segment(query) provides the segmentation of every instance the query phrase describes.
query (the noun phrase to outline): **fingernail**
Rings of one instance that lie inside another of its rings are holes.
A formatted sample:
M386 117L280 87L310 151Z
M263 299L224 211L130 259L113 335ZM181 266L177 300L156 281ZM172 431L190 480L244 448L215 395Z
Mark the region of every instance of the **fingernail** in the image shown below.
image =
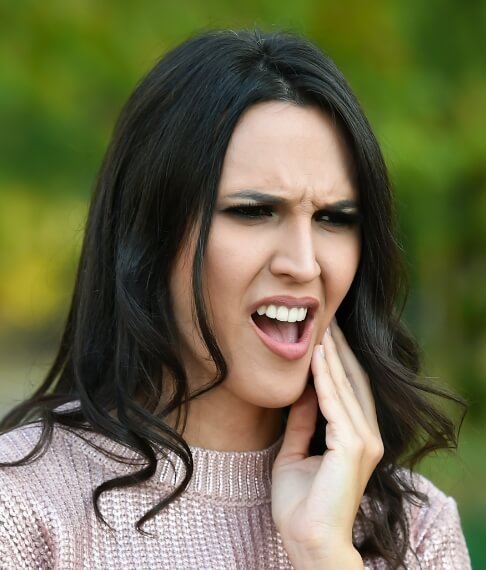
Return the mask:
M325 358L325 354L323 345L321 343L318 347L319 352L322 358Z
M325 336L326 335L330 337L331 335L331 330L330 326L328 326L325 332Z

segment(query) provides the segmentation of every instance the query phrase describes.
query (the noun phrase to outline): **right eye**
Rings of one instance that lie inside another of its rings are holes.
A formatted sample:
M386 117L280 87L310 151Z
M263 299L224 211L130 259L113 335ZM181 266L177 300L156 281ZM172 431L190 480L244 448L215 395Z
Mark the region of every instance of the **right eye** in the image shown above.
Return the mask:
M252 206L244 205L239 205L228 208L224 210L236 216L243 217L254 219L259 219L267 216L261 212L271 213L270 214L274 212L271 207L266 206L250 205Z

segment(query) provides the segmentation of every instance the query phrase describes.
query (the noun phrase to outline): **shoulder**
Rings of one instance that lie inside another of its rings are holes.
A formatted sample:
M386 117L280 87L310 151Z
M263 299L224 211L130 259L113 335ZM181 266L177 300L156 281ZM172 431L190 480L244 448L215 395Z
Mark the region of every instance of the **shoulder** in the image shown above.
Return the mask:
M45 472L46 460L43 467L37 468L35 463L21 466L0 466L0 558L10 564L9 568L19 567L24 568L34 568L36 564L43 564L43 567L52 567L54 547L53 533L50 523L49 510L45 508L45 495L42 482L46 477ZM42 430L40 426L31 425L21 427L0 435L0 463L12 463L25 457L35 445L39 438Z
M18 427L0 435L0 479L4 482L16 480L18 484L27 479L30 485L36 480L52 476L52 474L65 464L69 464L72 451L70 443L61 429L56 426L53 427L51 440L42 449L42 453L36 453L32 459L21 465L8 465L22 460L35 449L42 435L43 431L41 423L37 422Z
M411 528L416 532L418 541L420 538L420 533L425 527L436 519L438 514L444 510L457 509L457 504L454 497L448 495L443 491L432 481L422 474L400 467L397 471L397 475L400 481L407 483L411 488L425 495L425 501L422 501L414 496L409 496L405 497L404 508L411 524Z
M49 487L51 480L58 483L73 479L78 485L86 481L85 472L92 472L96 470L96 462L91 461L93 454L85 451L86 440L92 439L97 442L97 434L90 435L87 431L64 427L56 422L47 433L45 445L40 446L32 458L25 462L23 460L39 445L45 426L41 420L36 421L16 428L0 435L0 481L21 486L25 483L32 487L37 483L44 488ZM56 411L76 407L77 402L70 402L57 408ZM7 465L21 461L21 465Z
M421 563L425 564L425 568L443 568L450 567L467 569L472 567L462 527L457 503L454 497L447 495L429 479L423 475L401 467L398 472L401 480L410 483L413 488L427 496L427 502L423 503L414 498L405 500L404 509L409 523L410 543Z
M7 432L0 434L0 462L12 462L20 459L26 455L31 449L40 436L42 430L39 423L35 423L19 427Z
M55 426L52 431L52 438L28 460L24 461L31 452L35 449L41 438L43 431L40 421L16 428L0 435L0 495L13 494L22 494L26 496L31 492L37 491L39 496L45 496L49 494L49 490L53 488L53 494L59 496L59 489L62 489L62 483L71 478L75 469L72 444L66 434Z
M394 478L400 487L404 488L404 484L409 488L422 494L424 501L414 495L403 495L403 502L404 522L408 530L408 548L405 559L405 567L409 569L436 570L447 568L460 568L464 570L471 570L471 563L462 527L456 500L443 491L429 479L421 474L399 466L394 473ZM365 495L362 502L362 507L366 516L371 518L372 514L369 498ZM364 528L360 525L356 525L356 532L355 539L362 539ZM373 563L365 568L382 568L382 565ZM365 525L368 531L372 531L371 525L366 520Z
M80 539L86 531L92 516L92 491L112 473L111 464L108 458L98 459L98 452L84 441L85 433L68 431L57 424L53 426L50 440L39 455L34 455L33 459L20 465L10 465L25 458L36 446L42 436L43 428L41 421L16 428L0 435L0 560L9 562L8 568L47 568L56 567L65 545L69 543L76 552L83 546ZM85 437L98 442L99 438L92 434Z
M43 434L43 424L37 422L16 428L0 435L0 498L20 495L31 498L45 514L48 509L59 519L68 511L73 515L70 520L78 520L90 513L88 505L92 505L93 490L107 480L132 473L133 469L129 459L136 457L135 453L102 434L82 429L67 428L55 423L45 445L40 447L32 458L20 464L14 464L24 459L35 449ZM115 459L119 454L120 460Z
M63 494L59 492L60 488L66 495L69 489L73 497L77 496L75 492L87 488L91 492L92 484L96 483L105 472L111 472L111 467L114 462L98 460L99 453L86 442L91 441L94 445L103 443L107 439L98 434L82 430L67 428L58 424L54 424L45 445L41 446L31 459L23 461L37 446L43 434L43 426L40 421L19 427L0 435L0 488L34 489L44 496L52 492L52 500L60 499ZM19 460L23 462L15 466Z

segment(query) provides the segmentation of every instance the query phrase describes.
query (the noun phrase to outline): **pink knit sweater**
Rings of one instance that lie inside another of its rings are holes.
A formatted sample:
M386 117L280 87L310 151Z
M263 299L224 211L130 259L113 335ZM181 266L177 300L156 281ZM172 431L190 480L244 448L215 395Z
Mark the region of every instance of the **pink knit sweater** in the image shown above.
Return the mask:
M183 463L170 451L169 458L174 462L175 475L167 459L160 458L156 473L150 481L128 489L109 491L101 495L100 510L116 533L99 523L94 514L91 495L97 485L115 476L136 470L133 466L116 462L90 446L74 434L55 427L53 441L45 455L29 465L0 469L0 569L6 569L170 569L292 569L291 565L271 515L271 468L282 441L282 437L267 449L248 452L224 452L191 447L194 460L194 475L182 496L145 524L144 529L157 537L144 536L134 529L135 522L162 498L184 475ZM423 476L415 474L417 487L430 496L430 507L407 506L411 544L418 556L417 561L409 549L406 561L407 569L470 569L471 565L455 500L442 492ZM0 462L11 461L26 455L38 439L41 430L38 424L18 428L0 436ZM135 453L100 435L84 432L86 437L127 458L136 458ZM381 560L366 563L365 568L382 569L389 567ZM359 540L363 530L355 524L354 537ZM366 496L362 504L366 510Z

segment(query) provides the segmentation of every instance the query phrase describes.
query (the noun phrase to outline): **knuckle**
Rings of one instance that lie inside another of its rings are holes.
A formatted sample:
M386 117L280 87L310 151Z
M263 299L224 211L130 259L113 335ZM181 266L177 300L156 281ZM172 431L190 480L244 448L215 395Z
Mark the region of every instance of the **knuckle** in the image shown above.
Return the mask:
M374 438L370 444L369 447L371 457L372 457L377 460L381 460L384 454L384 446L383 441L379 438Z

